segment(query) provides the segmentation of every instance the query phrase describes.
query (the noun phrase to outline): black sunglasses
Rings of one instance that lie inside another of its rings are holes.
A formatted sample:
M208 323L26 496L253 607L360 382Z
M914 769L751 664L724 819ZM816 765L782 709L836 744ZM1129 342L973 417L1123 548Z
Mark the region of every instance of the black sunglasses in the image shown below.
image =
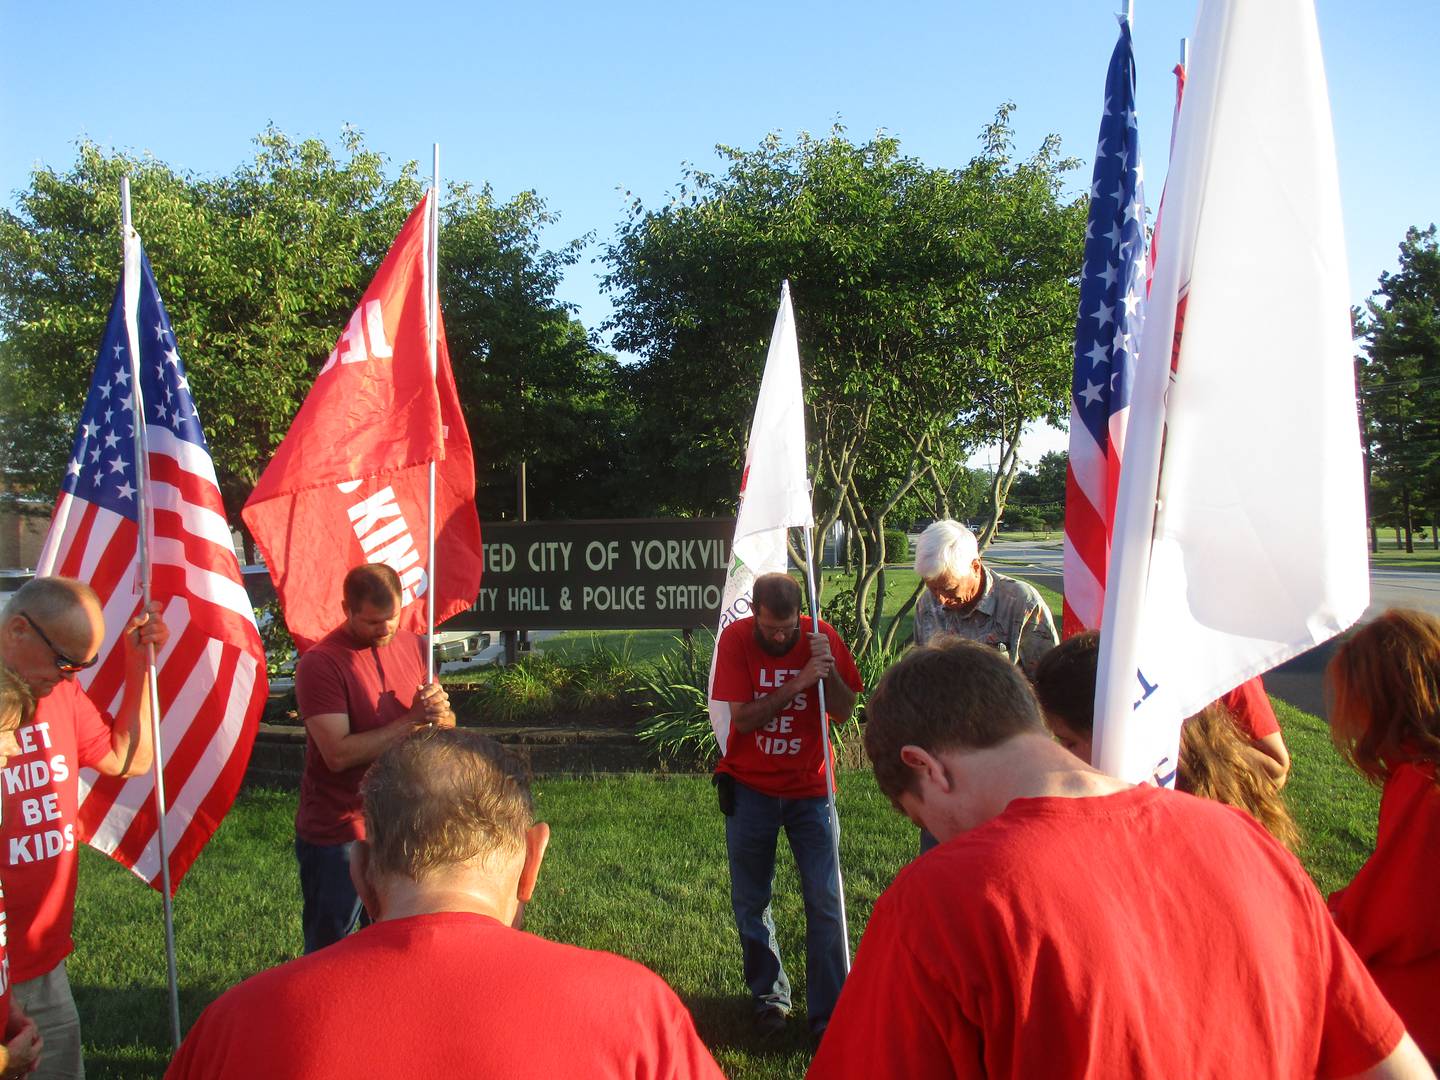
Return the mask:
M56 667L61 673L68 674L78 673L95 665L99 659L99 653L85 661L77 661L72 659L58 649L29 614L21 610L20 614L48 647L54 655Z

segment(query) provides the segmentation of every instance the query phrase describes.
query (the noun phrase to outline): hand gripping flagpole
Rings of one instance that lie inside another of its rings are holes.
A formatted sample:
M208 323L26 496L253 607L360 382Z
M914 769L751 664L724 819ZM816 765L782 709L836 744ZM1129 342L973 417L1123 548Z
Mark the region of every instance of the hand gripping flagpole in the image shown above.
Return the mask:
M139 586L142 597L142 610L148 613L151 601L150 508L148 481L148 452L138 339L138 306L141 274L139 237L132 228L129 183L127 175L121 179L124 315L131 372L131 392L133 396L138 528L137 535ZM161 873L161 890L165 937L172 1041L177 1051L181 1042L177 972L166 821L167 803L165 791L156 656L153 642L146 642L146 656L149 706L153 753L154 792Z
M826 779L827 799L831 840L835 865L835 879L839 901L844 971L848 975L851 968L843 879L840 863L839 824L835 801L835 787L829 722L825 690L825 681L822 677L816 684L822 737L823 768ZM820 633L820 613L815 562L811 537L812 527L806 525L802 530L804 543L810 604L814 632Z
M438 211L440 195L439 176L439 148L437 142L433 147L433 175L427 232L428 250L427 267L427 335L428 357L433 389L436 382L437 368L438 306ZM435 560L436 462L433 454L428 469L427 551L426 560L427 684L436 681L434 653L435 623L435 596L437 584L437 569ZM443 421L440 428L442 448L446 430Z

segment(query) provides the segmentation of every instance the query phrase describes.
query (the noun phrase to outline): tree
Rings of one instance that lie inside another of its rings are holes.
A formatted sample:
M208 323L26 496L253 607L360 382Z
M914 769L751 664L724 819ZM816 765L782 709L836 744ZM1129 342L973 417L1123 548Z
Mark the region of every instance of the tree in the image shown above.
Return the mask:
M855 590L858 651L893 640L898 619L882 627L886 521L945 515L974 477L963 463L980 443L999 443L1001 462L990 482L988 519L997 519L1015 476L1020 430L1035 418L1061 419L1066 409L1085 204L1060 199L1061 175L1074 163L1061 158L1054 137L1024 160L1013 160L1008 104L981 135L982 151L961 170L934 169L901 154L898 141L883 134L857 145L838 127L823 139L803 135L788 145L772 134L753 151L718 148L728 167L720 176L689 166L670 205L648 210L637 199L606 252L606 288L616 296L616 345L642 356L629 374L638 406L634 437L647 485L668 508L716 513L733 509L739 465L782 279L791 281L805 373L818 528L842 519L852 531L859 568Z
M85 142L70 172L36 171L15 212L0 213L0 421L8 444L2 466L7 487L51 495L56 490L119 273L119 180L130 175L135 226L143 237L190 376L232 525L242 529L238 513L395 235L423 191L412 162L389 177L384 157L365 148L360 134L347 128L339 157L320 139L295 142L272 127L258 137L255 158L223 177L203 178L177 173L161 162L104 152ZM493 378L496 353L542 368L526 423L538 432L555 417L575 417L565 365L588 372L586 424L615 384L614 364L593 348L553 295L559 269L575 258L573 245L553 254L541 250L537 232L550 221L536 195L526 192L504 205L463 185L452 187L442 217L441 299L449 321L452 361L481 467L508 468L519 440L514 424L506 425L509 387ZM558 444L581 459L575 468L547 465L561 475L578 475L587 462L588 441L576 437Z
M1026 470L1017 476L1010 493L1009 505L1012 510L1024 512L1022 517L1012 516L1012 520L1029 522L1020 526L1033 531L1048 530L1063 523L1068 456L1065 452L1051 451L1044 454L1033 470Z
M484 520L510 516L516 512L516 473L524 461L530 517L615 517L630 512L635 502L634 488L624 484L622 437L631 408L616 357L597 349L584 328L554 296L564 270L576 261L583 241L574 241L553 252L541 249L538 235L556 220L534 192L524 192L507 204L497 205L488 187L478 191L465 184L450 191L441 243L441 285L446 325L453 355L466 358L455 372L477 456L477 500Z
M1426 229L1410 228L1400 246L1400 270L1382 274L1359 327L1368 347L1359 369L1371 485L1371 512L1404 530L1407 551L1412 551L1416 511L1430 509L1432 532L1440 522L1440 253L1434 223Z

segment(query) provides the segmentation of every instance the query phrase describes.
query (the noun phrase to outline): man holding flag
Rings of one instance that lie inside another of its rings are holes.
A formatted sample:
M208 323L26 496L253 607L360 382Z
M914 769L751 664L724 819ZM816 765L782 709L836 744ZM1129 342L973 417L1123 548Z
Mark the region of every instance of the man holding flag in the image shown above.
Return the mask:
M783 1029L791 1006L790 985L781 961L770 906L778 833L784 828L800 875L806 915L808 1021L812 1037L818 1039L827 1025L844 979L847 953L827 795L826 770L834 768L833 751L827 762L817 687L823 680L829 716L842 724L850 716L862 684L853 660L841 637L827 623L800 616L800 589L788 574L770 573L755 579L751 615L730 624L718 639L711 697L729 704L731 733L715 775L725 822L733 908L741 941L744 975L755 1005L755 1027L765 1035Z
M307 734L306 757L296 818L296 850L302 893L302 926L305 954L332 944L368 921L350 873L351 848L365 836L359 788L366 768L388 748L423 727L454 727L455 719L442 686L426 679L425 640L398 625L402 591L398 574L385 564L369 564L352 569L344 578L343 623L300 657L295 674L297 703Z
M347 870L350 845L364 835L357 788L364 768L390 745L419 725L454 723L444 693L434 679L428 644L419 634L434 631L427 607L434 600L433 621L442 621L472 604L480 582L480 528L474 505L474 461L452 374L435 289L436 193L432 187L406 221L242 512L263 552L292 634L303 653L296 672L297 699L307 732L306 768L296 823L296 851L302 887L305 952L310 953L341 938L364 915Z
M807 918L807 1002L812 1039L824 1032L849 963L828 725L824 712L843 722L851 713L862 684L844 641L826 623L800 619L800 591L788 574L788 529L801 527L807 540L813 519L806 463L805 419L797 338L788 280L782 291L746 451L733 549L710 678L709 709L721 756L716 775L730 861L732 904L741 940L745 980L754 1000L756 1028L771 1035L785 1027L791 1003L790 987L780 959L770 905L778 830L785 829L801 875ZM811 588L812 612L818 609L816 590Z
M37 703L31 721L16 733L20 751L9 758L4 804L0 812L0 841L6 853L3 865L8 956L15 1000L38 1026L45 1045L38 1078L83 1076L79 1020L66 973L65 960L75 946L71 935L78 873L77 827L80 767L92 768L103 776L122 778L143 775L152 763L146 645L162 650L170 636L157 603L129 620L123 635L123 664L119 674L120 704L114 716L103 715L75 681L76 674L93 667L100 658L105 628L103 609L93 588L65 577L33 578L11 597L0 616L0 662L24 682Z

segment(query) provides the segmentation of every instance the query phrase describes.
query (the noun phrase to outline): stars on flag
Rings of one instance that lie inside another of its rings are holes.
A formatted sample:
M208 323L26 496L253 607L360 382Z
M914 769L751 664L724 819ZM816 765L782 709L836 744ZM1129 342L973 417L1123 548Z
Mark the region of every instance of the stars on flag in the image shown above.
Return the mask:
M174 335L152 282L148 272L139 296L139 325L147 329L140 334L138 361L133 368L121 304L115 304L97 355L96 367L62 486L114 511L135 517L139 480L135 464L135 420L140 402L153 419L149 427L151 452L155 453L154 434L162 431L172 438L205 447L204 437Z

